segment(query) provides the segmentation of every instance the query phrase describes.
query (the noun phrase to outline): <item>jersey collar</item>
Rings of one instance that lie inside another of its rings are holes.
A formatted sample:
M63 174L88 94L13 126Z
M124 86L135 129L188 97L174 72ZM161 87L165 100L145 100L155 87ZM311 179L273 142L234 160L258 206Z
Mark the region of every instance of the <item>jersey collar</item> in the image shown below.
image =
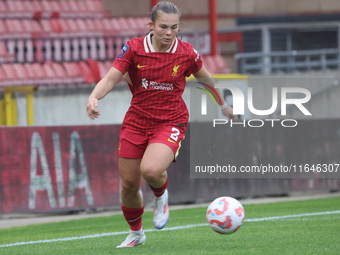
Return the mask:
M155 52L156 52L154 48L153 47L151 40L151 36L153 32L151 32L146 36L144 38L144 48L146 53ZM169 48L166 52L169 53L175 53L177 49L178 43L178 41L177 36Z

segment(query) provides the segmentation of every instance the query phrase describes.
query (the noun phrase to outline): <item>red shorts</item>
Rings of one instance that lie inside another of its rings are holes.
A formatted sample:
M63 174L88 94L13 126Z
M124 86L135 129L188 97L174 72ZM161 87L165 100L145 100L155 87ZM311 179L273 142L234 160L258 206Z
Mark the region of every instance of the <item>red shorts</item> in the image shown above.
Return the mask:
M167 126L162 128L150 131L138 131L127 128L121 128L120 135L119 145L118 150L118 156L126 158L142 158L146 149L149 144L154 143L160 143L168 145L172 150L174 154L174 160L175 162L181 146L181 142L185 137L185 133L186 127L171 126Z

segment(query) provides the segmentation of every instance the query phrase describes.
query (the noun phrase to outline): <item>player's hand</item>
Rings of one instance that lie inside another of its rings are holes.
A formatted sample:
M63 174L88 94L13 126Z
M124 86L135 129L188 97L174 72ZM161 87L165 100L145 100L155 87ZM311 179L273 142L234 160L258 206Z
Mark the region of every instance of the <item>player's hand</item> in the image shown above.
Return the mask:
M98 99L97 99L93 97L89 97L87 105L87 114L90 118L94 120L95 119L99 117L100 113L96 108L98 105Z
M228 105L226 108L222 109L222 111L223 115L229 118L229 119L233 121L237 121L238 117L238 116L233 114L233 109L232 107Z

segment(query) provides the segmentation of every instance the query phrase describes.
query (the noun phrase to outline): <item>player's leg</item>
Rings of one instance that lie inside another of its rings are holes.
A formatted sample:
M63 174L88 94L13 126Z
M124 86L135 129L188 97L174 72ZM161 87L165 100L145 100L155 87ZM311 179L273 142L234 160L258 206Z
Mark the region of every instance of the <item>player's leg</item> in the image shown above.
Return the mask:
M147 143L147 139L145 134L124 128L121 128L118 153L119 159L119 169L121 180L121 197L123 214L130 227L130 234L126 239L119 247L133 247L145 242L145 235L142 226L142 217L144 210L143 203L140 192L141 176L140 167L141 159L144 153Z
M170 164L174 159L174 154L170 147L164 144L160 143L152 143L148 145L148 146L143 156L140 167L141 169L141 173L143 177L149 185L155 188L160 188L166 183L167 179L167 172L166 170Z
M181 142L185 137L184 133L185 133L186 126L177 127L169 126L165 127L155 131L149 139L148 145L144 153L141 163L141 173L143 177L151 187L156 197L162 195L162 194L166 188L161 188L165 185L167 185L167 172L166 170L171 163L171 162L175 161L181 146Z
M121 197L122 205L129 208L139 208L143 207L142 199L139 191L141 182L140 163L142 159L124 158L119 157L119 169L121 180Z
M128 236L117 248L129 247L133 247L144 243L146 239L142 226L142 217L144 210L143 204L140 192L139 192L141 181L140 165L141 159L119 158L119 169L121 180L121 192L122 208L123 214L130 227L130 233Z
M167 189L168 183L167 172L166 170L170 164L174 159L174 154L169 146L161 143L152 143L148 145L141 162L141 172L144 179L148 183L154 194L154 215L153 219L155 227L159 229L163 228L166 224L168 220L169 216L168 201L168 194Z

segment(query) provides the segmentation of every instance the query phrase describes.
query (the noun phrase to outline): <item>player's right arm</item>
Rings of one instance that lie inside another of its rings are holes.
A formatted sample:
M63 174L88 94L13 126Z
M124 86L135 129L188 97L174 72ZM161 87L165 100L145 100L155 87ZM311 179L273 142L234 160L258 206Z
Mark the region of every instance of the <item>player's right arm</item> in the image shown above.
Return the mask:
M98 118L100 114L99 110L97 109L96 109L98 105L98 101L107 95L117 84L120 80L123 75L123 73L116 68L115 67L111 67L109 71L106 74L97 84L88 99L87 108L87 112L88 116L92 119Z

